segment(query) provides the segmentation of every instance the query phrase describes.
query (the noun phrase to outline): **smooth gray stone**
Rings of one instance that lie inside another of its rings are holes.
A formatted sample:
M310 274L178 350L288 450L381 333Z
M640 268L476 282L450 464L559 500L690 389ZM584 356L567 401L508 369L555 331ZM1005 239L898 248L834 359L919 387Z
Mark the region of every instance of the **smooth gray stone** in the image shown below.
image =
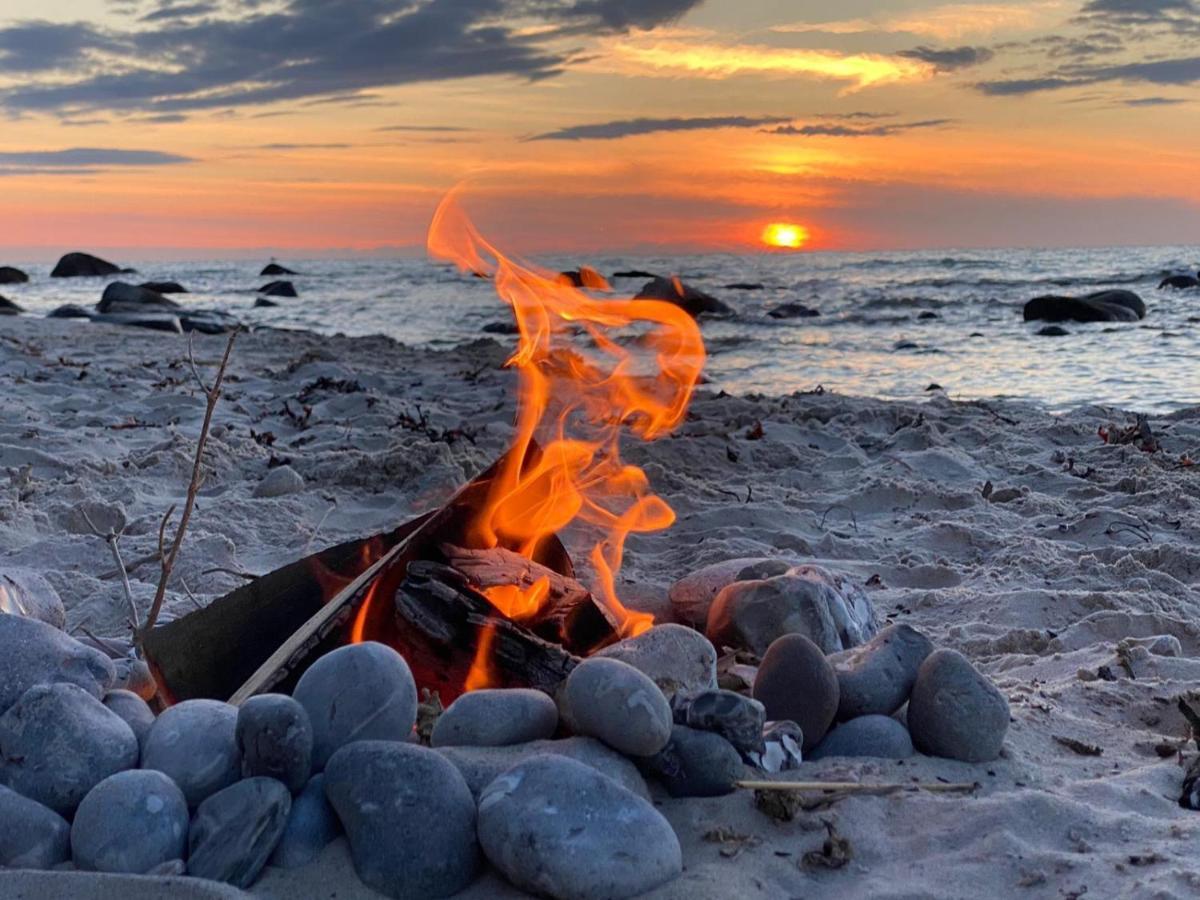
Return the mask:
M185 855L189 825L189 812L183 793L171 779L159 772L147 770L129 770L109 777L93 788L79 805L71 830L71 844L76 867L84 870L132 874L145 874Z
M97 312L104 314L141 313L147 311L175 311L182 308L179 304L153 290L119 281L107 285L96 308Z
M735 789L735 782L743 775L743 763L739 752L726 739L712 731L702 731L675 725L668 745L645 764L673 797L704 797L719 796L730 793Z
M64 818L49 808L0 785L0 868L25 869L50 869L70 859L70 826Z
M123 657L113 661L116 675L112 686L113 690L121 689L130 691L147 701L153 700L158 692L158 686L148 665L145 661L129 657Z
M914 754L913 744L907 729L895 719L889 716L875 714L853 719L838 726L824 738L818 746L808 754L808 760L813 761L829 757L872 757L890 759L906 759Z
M304 479L295 469L288 465L284 465L271 469L255 488L253 494L254 498L274 498L301 492L304 488Z
M43 622L15 615L0 615L0 683L0 713L8 709L31 687L42 684L67 683L76 685L99 700L115 679L114 663L104 654L77 641L56 628Z
M763 704L752 698L727 690L709 690L690 695L676 695L672 704L673 719L676 724L683 724L695 729L714 732L725 738L742 754L761 752L766 715Z
M361 741L344 746L333 755L326 769L325 791L346 831L356 872L366 885L399 900L448 897L465 888L475 878L480 863L475 800L458 770L438 752L415 745L381 741Z
M96 323L127 327L137 327L174 334L183 334L182 323L176 314L148 310L141 312L130 312L96 313L90 316L91 320Z
M513 767L490 784L479 799L479 840L489 861L519 888L558 900L616 900L644 893L677 877L683 869L680 844L669 823L649 802L626 790L589 767L558 755L536 755Z
M652 627L638 636L621 641L598 652L594 656L619 660L634 667L652 679L668 699L679 691L696 691L717 688L717 653L710 641L697 630L675 623L667 623Z
M568 719L578 733L597 738L620 752L633 756L650 756L662 749L669 739L672 722L671 706L661 691L649 677L626 663L612 659L592 657L583 661L570 672L563 689L563 701L568 712Z
M306 865L316 859L325 847L342 833L341 824L324 791L325 777L323 773L312 778L300 793L293 798L291 809L284 832L270 859L270 864L283 868L296 868Z
M932 642L917 630L906 624L896 624L886 628L862 646L829 657L836 673L840 688L838 718L843 721L873 714L889 716L902 706L909 696L920 665L934 649Z
M668 590L668 597L676 617L683 624L701 628L705 627L712 602L720 591L730 584L741 581L759 580L786 573L791 567L791 563L769 558L737 558L709 565L695 571L674 583Z
M130 727L138 741L139 751L144 747L146 738L155 720L155 715L146 702L136 694L127 690L111 690L104 696L103 704L118 716Z
M0 570L0 613L8 613L23 616L40 621L60 630L65 627L66 619L65 607L58 593L48 581L33 570L7 566Z
M257 293L263 294L267 296L272 296L294 298L299 296L293 283L289 281L275 281L267 284L259 288Z
M247 888L256 880L279 842L287 824L292 802L291 794L281 782L271 778L253 777L234 784L210 796L199 805L188 834L188 871L190 875Z
M594 738L586 737L570 737L562 740L545 740L505 747L442 747L437 750L459 769L474 796L478 797L487 785L506 770L532 755L549 753L561 755L589 766L634 793L649 798L649 793L644 780L634 763Z
M112 275L132 270L123 269L108 261L87 253L79 252L70 252L61 257L52 271L50 277L95 277Z
M142 768L159 770L176 782L184 793L190 807L195 808L205 799L237 781L240 776L240 759L236 739L237 708L219 701L200 699L185 701L167 709L157 717L146 738L142 755Z
M1002 693L959 652L941 648L932 653L921 665L907 706L907 722L915 748L926 754L975 763L992 761L999 756L1009 723L1009 703Z
M543 692L532 689L497 689L474 691L461 695L439 717L432 730L431 743L432 747L455 746L506 746L551 738L558 726L558 711L554 700Z
M307 710L291 697L278 694L266 694L250 698L238 709L236 739L241 758L242 776L270 776L284 783L293 794L300 792L309 781L312 768L313 732Z
M110 775L136 766L138 761L138 742L129 726L91 694L73 684L32 686L0 719L0 782L64 815L70 814L93 787Z
M313 766L319 772L337 749L354 741L370 740L407 741L416 722L417 696L415 683L406 661L392 648L376 642L366 642L344 646L323 656L303 673L292 695L309 713L314 732Z
M753 697L764 705L768 720L788 720L799 724L804 734L803 749L806 753L819 743L834 721L839 705L839 686L836 674L820 648L802 634L787 634L773 642L762 659L753 687Z

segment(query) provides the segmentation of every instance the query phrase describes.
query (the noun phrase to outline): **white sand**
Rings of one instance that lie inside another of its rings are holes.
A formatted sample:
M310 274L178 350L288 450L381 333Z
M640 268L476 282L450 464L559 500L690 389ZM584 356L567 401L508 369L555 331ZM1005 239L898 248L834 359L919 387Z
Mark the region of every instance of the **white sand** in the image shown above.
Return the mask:
M628 452L680 515L671 532L632 542L622 592L661 611L669 582L695 568L728 557L770 555L822 564L883 583L870 591L880 613L912 624L975 660L1011 699L1013 719L1002 760L982 767L922 758L904 763L826 761L802 766L800 778L980 781L977 797L861 797L780 826L753 809L750 796L661 803L685 845L685 875L652 896L691 899L736 897L1193 897L1200 893L1200 814L1177 807L1182 767L1153 750L1161 742L1181 743L1187 731L1173 701L1200 682L1200 468L1174 468L1182 452L1200 458L1200 407L1151 421L1166 450L1155 456L1100 441L1098 426L1131 423L1132 415L1094 408L1056 417L1021 402L958 404L937 395L918 405L824 395L741 399L703 394L677 435ZM301 333L262 332L240 338L211 446L212 466L184 549L170 611L184 615L191 607L181 584L206 601L240 583L215 567L261 573L327 544L389 527L437 503L504 448L512 408L503 347L488 340L451 352L414 351L384 339L332 339ZM173 336L70 322L0 319L0 563L36 567L58 588L68 607L69 626L121 635L124 605L107 546L94 537L69 532L69 510L82 500L120 502L133 523L121 547L130 561L153 551L158 517L183 498L203 403L185 362L186 341ZM269 872L257 890L268 897L369 897L348 873L343 841L299 873ZM252 498L272 454L288 458L308 483L303 492L278 499ZM853 859L837 871L808 871L798 861L824 840L824 819L852 843ZM305 426L288 419L283 406L304 417L298 395L320 377L359 382L361 392L317 391ZM434 429L469 429L476 440L436 440L394 423L419 406ZM732 859L702 836L718 826L759 841ZM156 566L134 572L134 592L144 607L154 592ZM223 349L223 338L196 338L197 356L206 370ZM1162 655L1139 646L1162 634L1179 639L1182 656ZM491 875L463 896L518 896ZM1080 756L1055 740L1058 735L1101 746L1102 757ZM988 502L979 491L986 481L1021 494L1006 503ZM255 441L250 431L276 435L271 449ZM1100 666L1109 666L1118 680L1095 680ZM745 437L757 420L764 425L761 441ZM1116 662L1121 643L1135 677Z

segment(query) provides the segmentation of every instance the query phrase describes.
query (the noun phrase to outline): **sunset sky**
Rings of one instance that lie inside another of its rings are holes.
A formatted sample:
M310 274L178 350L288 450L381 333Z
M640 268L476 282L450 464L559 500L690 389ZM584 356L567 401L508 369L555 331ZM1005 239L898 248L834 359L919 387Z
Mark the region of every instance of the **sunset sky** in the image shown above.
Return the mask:
M68 249L119 250L131 258L268 251L293 255L419 247L436 203L448 188L467 178L469 205L488 230L522 251L741 250L755 246L766 223L801 223L817 249L1200 243L1200 6L1193 0L1030 0L1026 2L938 3L906 0L176 0L5 0L0 5L0 105L7 116L0 145L0 262L46 259Z

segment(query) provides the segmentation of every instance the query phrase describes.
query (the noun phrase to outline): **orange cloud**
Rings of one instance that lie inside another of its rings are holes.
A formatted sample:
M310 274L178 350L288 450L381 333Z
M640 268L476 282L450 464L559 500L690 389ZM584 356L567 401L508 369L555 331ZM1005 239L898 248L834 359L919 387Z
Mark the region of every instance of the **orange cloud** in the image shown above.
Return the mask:
M1049 24L1066 8L1062 0L1043 0L1039 2L1015 4L950 4L903 15L813 23L800 22L774 26L771 30L780 33L805 33L856 34L870 32L900 32L921 35L942 40L951 40L1006 31L1025 31Z

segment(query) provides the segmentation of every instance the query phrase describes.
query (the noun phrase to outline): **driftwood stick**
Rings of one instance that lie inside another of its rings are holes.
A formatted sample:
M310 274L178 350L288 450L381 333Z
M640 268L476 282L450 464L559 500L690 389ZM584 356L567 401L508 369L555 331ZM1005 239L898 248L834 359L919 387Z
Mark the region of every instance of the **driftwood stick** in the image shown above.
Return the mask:
M126 567L119 549L119 540L123 532L110 528L107 533L99 529L90 517L85 508L80 507L80 511L86 523L93 533L107 543L113 556L117 567L116 571L121 579L125 599L129 609L132 633L136 634L140 628L139 617L133 595Z

